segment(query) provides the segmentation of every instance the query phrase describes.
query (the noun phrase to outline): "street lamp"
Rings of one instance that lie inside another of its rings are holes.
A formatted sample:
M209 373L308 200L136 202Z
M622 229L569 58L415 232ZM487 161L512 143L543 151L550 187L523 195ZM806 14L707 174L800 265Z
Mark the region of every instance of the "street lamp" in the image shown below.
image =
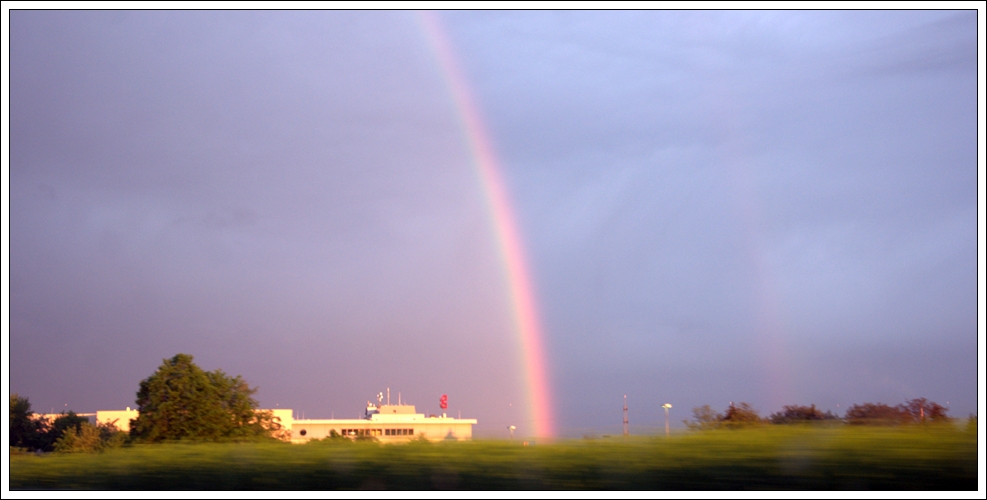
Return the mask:
M668 438L670 433L669 426L669 409L672 408L672 404L666 403L661 406L663 407L665 411L665 422L666 438Z
M510 436L511 440L513 440L513 436L515 429L516 431L516 426L512 425L508 426L508 428L510 432Z

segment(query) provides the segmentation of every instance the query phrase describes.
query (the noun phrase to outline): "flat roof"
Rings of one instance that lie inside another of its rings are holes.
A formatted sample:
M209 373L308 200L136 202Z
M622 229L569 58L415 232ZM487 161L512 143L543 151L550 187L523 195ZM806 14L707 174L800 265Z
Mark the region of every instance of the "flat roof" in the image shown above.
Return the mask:
M339 424L352 425L356 424L377 425L406 424L413 423L440 424L477 424L477 419L465 419L434 417L425 417L416 419L375 420L363 419L297 419L293 420L293 425L306 424Z

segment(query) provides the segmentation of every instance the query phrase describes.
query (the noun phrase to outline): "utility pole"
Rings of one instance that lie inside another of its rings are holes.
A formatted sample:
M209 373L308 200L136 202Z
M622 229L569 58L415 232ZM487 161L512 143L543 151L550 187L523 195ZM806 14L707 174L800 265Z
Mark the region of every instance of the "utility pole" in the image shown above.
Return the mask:
M623 416L623 436L629 436L629 431L628 425L629 423L628 416L627 397L625 393L624 397Z
M668 438L670 434L669 423L669 409L672 408L672 404L666 403L661 406L665 411L665 424L666 438Z

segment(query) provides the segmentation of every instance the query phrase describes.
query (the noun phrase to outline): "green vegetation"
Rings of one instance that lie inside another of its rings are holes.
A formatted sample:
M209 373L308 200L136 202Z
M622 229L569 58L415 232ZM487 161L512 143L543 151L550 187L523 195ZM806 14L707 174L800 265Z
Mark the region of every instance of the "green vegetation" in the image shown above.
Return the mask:
M206 372L193 363L193 356L186 354L178 354L170 359L165 359L156 372L140 383L137 399L139 417L131 422L131 437L141 441L152 442L171 440L206 440L210 441L237 440L266 437L279 430L280 425L273 421L270 412L257 412L257 402L251 397L255 391L240 376L230 377L220 370Z
M430 443L422 438L402 445L382 445L371 437L354 440L337 434L299 446L278 441L287 434L269 412L258 412L253 390L240 376L230 377L221 371L205 372L193 363L190 355L177 354L141 383L137 398L139 417L131 421L130 436L111 426L95 426L70 411L50 421L33 414L28 398L10 395L10 485L11 489L184 490L470 489L475 490L593 489L672 490L794 489L977 490L977 420L972 414L966 425L955 425L942 405L918 398L897 406L867 403L850 407L843 419L812 406L789 406L765 419L747 403L732 404L721 414L707 406L693 408L694 419L686 422L692 431L669 438L653 437L572 440L526 446L520 441L476 441Z
M127 440L127 436L112 425L92 426L87 418L79 416L72 412L64 413L53 419L38 418L32 411L28 398L24 398L15 393L10 396L9 420L10 424L10 446L14 452L34 450L68 452L92 452L120 446Z
M102 451L122 446L128 442L128 437L126 433L120 431L113 425L102 424L94 426L87 421L81 423L76 427L67 428L53 445L53 450L57 452L70 453L89 453Z
M783 406L783 411L772 414L768 419L774 424L793 424L806 423L829 422L835 421L839 418L829 411L824 413L818 409L813 405L807 407L798 405Z
M274 442L134 445L93 454L12 455L10 465L11 489L70 489L309 490L374 488L423 490L432 489L561 489L715 490L720 489L800 489L973 490L977 489L977 435L964 426L931 424L898 427L774 425L684 433L676 436L574 440L528 446L516 441L484 441L390 445L329 439L298 446Z
M774 424L845 423L855 425L871 425L890 426L935 423L946 423L950 421L945 407L924 398L916 398L893 407L882 403L874 404L870 403L856 404L848 408L845 416L842 420L830 411L823 413L813 405L807 406L792 405L783 407L783 411L774 413L769 418L762 418L752 406L743 402L736 406L731 402L725 413L717 413L708 405L693 408L693 420L682 420L690 430L704 430L730 428L746 428L769 423Z
M35 418L28 398L20 396L16 393L10 395L9 412L9 423L10 443L11 447L30 449L38 449L44 430L44 421Z

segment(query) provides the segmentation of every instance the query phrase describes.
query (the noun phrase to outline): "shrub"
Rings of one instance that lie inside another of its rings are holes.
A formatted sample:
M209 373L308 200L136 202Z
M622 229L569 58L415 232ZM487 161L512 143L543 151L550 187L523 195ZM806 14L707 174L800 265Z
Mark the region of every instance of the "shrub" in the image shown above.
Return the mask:
M95 426L86 422L76 427L69 427L55 442L53 448L56 452L74 453L85 452L91 453L121 446L127 442L127 434L120 431L112 424L100 424Z
M917 398L893 407L882 403L866 403L859 405L855 404L847 409L844 419L847 423L857 425L895 425L933 422L934 423L945 422L949 420L946 408L934 402L929 401L924 398Z
M742 402L738 405L731 403L726 413L721 420L721 423L728 427L744 427L764 423L756 410L754 410L748 403Z
M719 427L719 423L723 419L723 415L714 411L709 405L704 405L700 407L694 407L692 411L694 416L692 421L687 420L683 420L687 427L694 430L707 430Z
M837 416L828 411L824 413L818 410L813 403L811 406L801 406L797 405L783 406L783 411L772 414L768 419L775 424L787 424L826 421L834 421L838 419Z
M726 412L722 414L714 412L709 405L693 408L694 421L685 420L685 424L691 429L698 430L706 430L720 428L734 428L747 427L764 423L764 421L749 403L742 402L738 405L735 405L731 402Z

